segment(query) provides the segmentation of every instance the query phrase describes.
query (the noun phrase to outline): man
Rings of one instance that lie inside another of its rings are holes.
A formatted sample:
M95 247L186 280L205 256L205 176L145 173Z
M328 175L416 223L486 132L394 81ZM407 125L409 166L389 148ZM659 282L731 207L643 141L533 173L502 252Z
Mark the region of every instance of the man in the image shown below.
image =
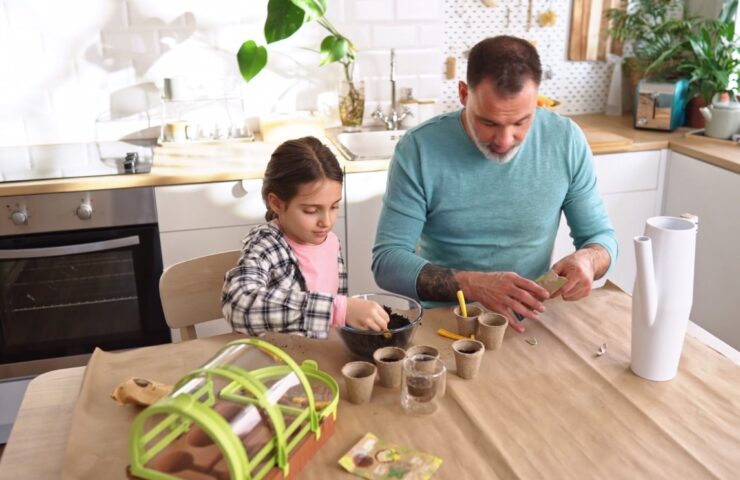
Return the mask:
M594 279L602 276L616 259L617 241L597 189L590 150L580 129L571 120L536 106L542 68L535 48L524 40L506 35L482 40L469 53L467 82L459 82L459 97L464 110L440 115L406 133L398 144L389 170L388 183L373 250L373 271L379 287L425 301L454 302L456 290L462 289L466 297L506 316L517 332L525 329L515 317L535 319L545 310L542 301L549 297L548 292L532 280L547 271L562 210L566 216L577 251L554 264L551 269L568 280L556 294L567 300L577 300L589 295Z

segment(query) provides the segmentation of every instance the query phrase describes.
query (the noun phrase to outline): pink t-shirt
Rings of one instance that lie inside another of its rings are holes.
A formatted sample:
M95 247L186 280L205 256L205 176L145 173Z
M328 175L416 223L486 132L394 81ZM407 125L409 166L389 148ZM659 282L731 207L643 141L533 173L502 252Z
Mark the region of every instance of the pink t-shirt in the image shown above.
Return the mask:
M306 288L311 291L335 295L332 307L331 326L344 326L346 322L347 300L346 295L337 295L339 286L339 269L338 265L339 245L339 240L333 232L329 232L325 241L319 245L298 244L285 236L286 240L296 256L300 269L306 282Z

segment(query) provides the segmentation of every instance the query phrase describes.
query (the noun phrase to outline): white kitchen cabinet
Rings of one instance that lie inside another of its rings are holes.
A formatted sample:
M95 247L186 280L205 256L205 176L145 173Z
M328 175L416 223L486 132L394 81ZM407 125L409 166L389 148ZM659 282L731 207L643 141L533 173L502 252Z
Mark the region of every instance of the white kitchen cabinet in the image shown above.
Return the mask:
M242 239L252 226L265 222L265 208L261 195L262 179L256 179L203 184L155 187L160 237L162 241L163 259L165 267L187 259L227 250L240 248ZM344 212L342 208L334 230L343 246L345 242L344 225Z
M605 277L595 283L594 287L599 287L608 279L627 292L632 293L636 269L633 242L633 237L643 234L645 221L649 218L660 214L663 195L663 188L667 153L666 149L653 151L629 152L594 156L594 165L599 188L617 237L619 250L617 262ZM562 217L552 256L553 263L574 251L569 228Z
M696 252L693 306L691 320L740 351L740 250L737 240L740 236L740 174L726 170L676 152L671 151L666 180L666 193L663 213L674 217L687 212L697 215L699 219Z
M382 199L387 185L387 171L379 171L363 173L350 173L345 176L347 250L345 252L347 263L349 282L349 294L354 294L383 291L375 283L371 269L372 257L372 250L375 239L376 230L382 205Z
M214 253L241 248L243 238L252 226L265 222L265 208L261 195L262 179L257 179L201 184L155 187L155 193L164 267L189 259ZM197 325L196 328L199 338L228 332L232 330L224 319ZM344 214L342 209L337 222L333 230L345 247ZM173 331L173 340L179 339L178 332Z

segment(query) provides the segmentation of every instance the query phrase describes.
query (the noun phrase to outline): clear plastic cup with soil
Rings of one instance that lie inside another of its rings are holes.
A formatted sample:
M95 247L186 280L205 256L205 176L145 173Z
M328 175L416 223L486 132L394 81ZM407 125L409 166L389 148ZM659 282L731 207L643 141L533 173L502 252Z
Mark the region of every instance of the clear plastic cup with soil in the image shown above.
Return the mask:
M446 374L445 364L438 358L424 354L416 354L406 358L403 365L404 375L401 393L401 405L407 413L418 415L425 415L433 413L439 408L439 403L443 395L444 378Z

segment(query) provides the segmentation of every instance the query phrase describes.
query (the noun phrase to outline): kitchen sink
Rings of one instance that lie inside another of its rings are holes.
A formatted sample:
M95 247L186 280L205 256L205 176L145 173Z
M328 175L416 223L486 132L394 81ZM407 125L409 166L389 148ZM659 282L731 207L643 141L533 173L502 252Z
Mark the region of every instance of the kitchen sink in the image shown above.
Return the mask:
M366 160L389 159L393 154L396 145L398 141L404 134L406 130L363 130L356 132L345 132L340 129L334 129L327 132L330 140L348 159L353 161L360 160Z

